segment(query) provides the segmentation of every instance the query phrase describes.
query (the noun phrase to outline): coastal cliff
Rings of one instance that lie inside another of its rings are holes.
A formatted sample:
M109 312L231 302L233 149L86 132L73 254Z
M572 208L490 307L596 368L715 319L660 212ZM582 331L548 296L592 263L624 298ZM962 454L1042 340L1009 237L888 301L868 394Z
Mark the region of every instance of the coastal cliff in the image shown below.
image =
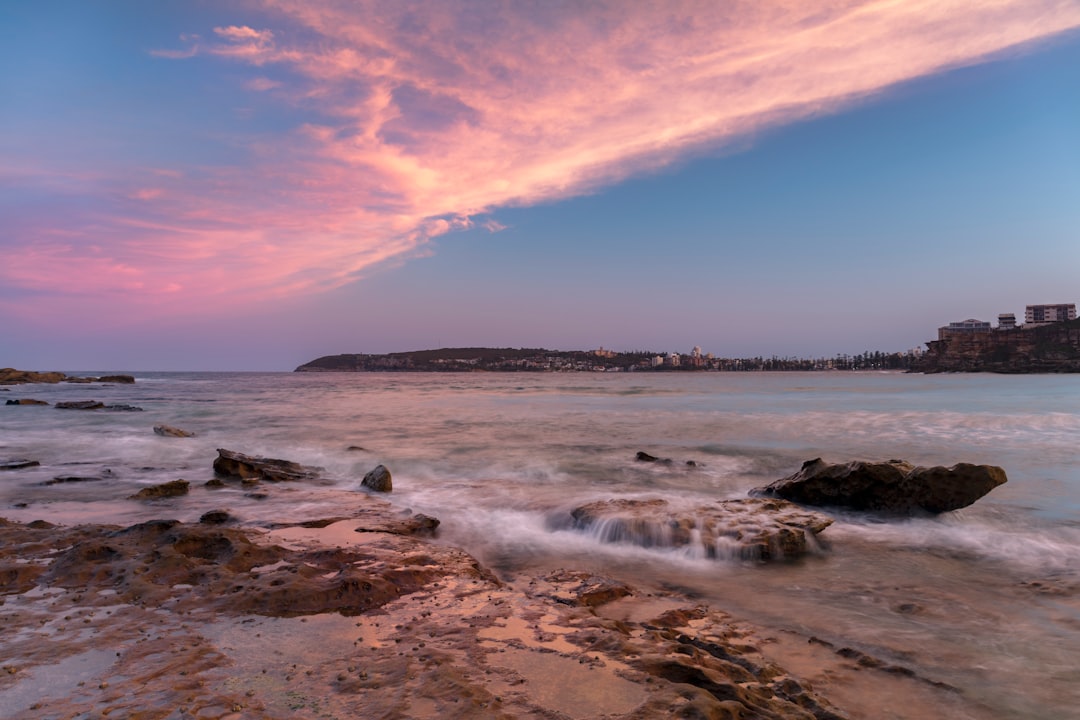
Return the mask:
M987 332L955 333L940 340L927 342L927 351L912 370L927 373L956 372L1037 373L1063 373L1080 372L1080 320L1004 330L1000 329Z

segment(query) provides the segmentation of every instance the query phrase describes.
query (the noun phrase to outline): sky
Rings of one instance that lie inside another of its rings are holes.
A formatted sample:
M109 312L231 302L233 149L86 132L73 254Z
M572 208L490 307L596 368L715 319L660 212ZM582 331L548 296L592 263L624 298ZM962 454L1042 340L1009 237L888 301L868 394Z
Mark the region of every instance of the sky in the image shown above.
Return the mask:
M13 0L0 4L0 365L34 370L289 370L321 355L471 346L711 352L719 356L823 357L919 347L947 322L1022 312L1028 303L1080 303L1080 0L712 0L705 2L238 0Z

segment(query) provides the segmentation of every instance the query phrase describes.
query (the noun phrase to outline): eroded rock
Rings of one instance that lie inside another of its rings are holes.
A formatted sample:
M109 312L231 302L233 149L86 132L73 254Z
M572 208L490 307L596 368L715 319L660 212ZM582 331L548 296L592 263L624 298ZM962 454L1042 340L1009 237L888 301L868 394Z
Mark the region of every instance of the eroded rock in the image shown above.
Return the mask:
M575 508L570 514L572 528L593 534L602 541L660 548L683 548L710 558L769 560L797 558L818 547L815 536L831 524L832 519L822 514L806 510L788 501L763 498L749 498L723 501L684 509L675 507L663 499L625 499L598 501Z
M153 427L154 433L160 436L167 437L190 437L194 436L194 433L166 424L158 424Z
M67 377L64 373L58 372L47 372L25 371L19 370L12 368L0 368L0 385L7 385L37 383L47 383L52 384L60 382Z
M959 463L951 467L917 467L900 459L883 462L856 461L844 464L829 464L818 458L804 463L798 472L764 487L753 489L751 495L783 498L804 505L841 507L867 511L907 515L922 512L936 514L966 507L1008 480L1004 470L996 466Z
M392 492L392 477L390 472L384 465L380 464L366 474L361 482L362 486L376 492Z
M129 497L129 499L143 500L147 500L176 497L184 495L188 493L190 484L187 480L180 479L144 488L137 493Z
M214 460L213 468L216 473L230 477L238 477L246 484L252 484L262 481L276 482L308 480L318 477L320 469L308 467L286 460L253 456L225 449L218 449L219 456Z

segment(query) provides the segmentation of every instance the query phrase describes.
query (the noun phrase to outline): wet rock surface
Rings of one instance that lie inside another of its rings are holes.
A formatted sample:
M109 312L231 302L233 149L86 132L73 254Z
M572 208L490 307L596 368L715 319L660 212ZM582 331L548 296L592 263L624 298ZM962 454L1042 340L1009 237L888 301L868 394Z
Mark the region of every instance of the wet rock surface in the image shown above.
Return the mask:
M7 470L16 470L39 466L41 461L25 459L9 459L7 460L0 460L0 471Z
M294 462L280 459L251 456L225 449L218 449L219 456L213 461L213 469L219 475L241 479L244 484L254 484L260 481L279 482L310 480L318 477L320 468L306 467Z
M1004 470L996 466L959 463L951 467L917 467L900 459L883 462L856 461L844 464L830 464L819 458L805 462L797 473L766 486L752 490L751 495L781 498L805 505L839 507L890 514L942 513L966 507L1007 480Z
M187 480L180 479L144 488L130 497L130 499L141 500L152 500L156 499L177 497L188 494L190 484Z
M164 437L179 437L184 438L189 437L193 437L195 433L166 424L158 424L153 427L154 434Z
M605 542L635 544L643 547L682 548L709 558L736 558L748 560L772 560L797 558L819 547L815 536L831 524L832 519L820 513L807 510L787 501L765 498L751 498L722 501L682 509L663 499L624 499L599 501L580 506L570 512L571 528L592 533Z
M33 383L46 383L51 384L60 382L67 376L63 373L57 372L47 372L25 371L12 368L0 368L0 385L28 384Z
M152 520L125 527L26 525L0 521L0 610L5 626L22 628L0 645L0 698L10 699L7 709L27 718L94 716L155 718L192 717L553 718L644 718L665 717L834 719L844 717L822 697L759 653L752 631L733 622L729 616L675 595L653 596L612 579L567 569L502 583L465 552L414 536L381 531L401 519L399 512L377 498L367 497L358 517L285 525L271 530ZM81 673L69 683L56 670L77 663Z
M20 399L10 399L6 400L5 405L28 406L46 406L50 404L46 401L29 398L22 398Z
M390 472L385 466L380 464L370 471L366 473L362 481L362 486L376 492L392 492L392 477Z

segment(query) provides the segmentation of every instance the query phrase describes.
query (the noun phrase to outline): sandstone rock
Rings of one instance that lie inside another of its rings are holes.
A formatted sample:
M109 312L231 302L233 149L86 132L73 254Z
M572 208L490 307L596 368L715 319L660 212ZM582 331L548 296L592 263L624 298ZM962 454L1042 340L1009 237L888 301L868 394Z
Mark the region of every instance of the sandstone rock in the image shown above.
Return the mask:
M17 405L40 406L46 406L50 404L45 401L34 399L25 398L21 399L10 399L6 401L6 405Z
M66 378L65 373L55 372L45 372L25 371L17 370L13 368L2 368L0 371L0 385L9 385L31 383L58 383Z
M219 457L214 460L213 467L216 473L226 476L238 477L246 484L253 484L263 480L273 482L307 480L318 476L319 468L309 468L294 462L280 459L256 457L225 449L218 449Z
M154 425L153 430L155 434L165 437L190 437L194 436L194 433L172 426L164 424Z
M35 460L19 459L15 459L11 460L0 460L0 471L5 470L14 470L32 467L39 466L40 462Z
M392 492L392 479L390 471L383 465L380 464L366 474L361 482L362 486L377 492Z
M787 501L757 498L720 501L687 509L677 509L665 500L609 500L590 503L574 509L570 514L572 528L593 533L600 541L660 548L684 548L711 558L729 558L753 560L791 559L804 555L818 546L814 537L833 522L827 516L800 508Z
M137 493L129 497L129 499L143 500L175 497L187 494L189 489L189 482L182 479L176 480L144 488Z
M55 406L58 409L92 410L103 409L106 405L100 401L92 400L87 400L83 401L65 401L57 402Z
M1004 470L996 466L960 463L950 467L916 467L904 461L872 462L857 461L844 464L829 464L819 458L805 462L798 472L764 487L753 489L751 495L784 498L804 505L840 507L893 514L936 513L951 511L970 505L995 487L1008 481Z
M234 519L226 510L212 510L203 514L200 518L199 522L202 524L224 524Z

